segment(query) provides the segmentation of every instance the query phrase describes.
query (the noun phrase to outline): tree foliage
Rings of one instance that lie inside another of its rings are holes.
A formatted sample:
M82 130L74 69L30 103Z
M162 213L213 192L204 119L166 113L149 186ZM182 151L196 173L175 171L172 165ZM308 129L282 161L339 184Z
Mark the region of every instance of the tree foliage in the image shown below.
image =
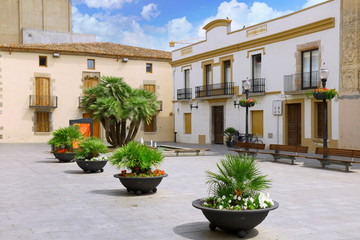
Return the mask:
M154 94L142 89L134 89L124 82L123 78L103 76L99 84L93 88L85 90L85 95L82 99L82 104L85 111L91 115L94 120L100 121L105 130L106 139L108 143L115 147L124 145L134 139L139 129L141 121L149 123L154 115L156 115L159 104Z

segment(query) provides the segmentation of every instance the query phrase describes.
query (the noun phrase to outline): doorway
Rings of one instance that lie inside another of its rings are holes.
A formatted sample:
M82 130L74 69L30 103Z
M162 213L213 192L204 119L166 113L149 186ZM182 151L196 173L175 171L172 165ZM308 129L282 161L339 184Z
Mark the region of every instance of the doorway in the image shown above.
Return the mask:
M223 144L223 140L224 124L224 107L222 106L213 106L212 109L213 116L212 117L214 137L214 143L217 144Z
M301 130L302 132L301 125L301 106L300 102L295 104L287 104L288 111L287 112L288 125L287 129L288 137L288 145L301 145Z

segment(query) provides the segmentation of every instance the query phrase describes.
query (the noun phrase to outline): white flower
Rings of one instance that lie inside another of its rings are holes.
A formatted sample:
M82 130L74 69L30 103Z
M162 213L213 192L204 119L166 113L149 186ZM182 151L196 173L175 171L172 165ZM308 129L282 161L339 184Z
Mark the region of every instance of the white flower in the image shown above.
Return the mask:
M221 198L219 198L218 197L217 202L220 202L221 200Z
M237 198L237 196L235 194L233 198L235 201Z
M209 203L205 202L202 204L207 206L208 204Z
M220 204L219 209L223 209L223 206L221 205Z
M225 200L226 198L225 194L224 196L223 194L222 199Z
M238 198L239 202L241 199L241 197L239 195Z
M229 202L230 204L232 200L229 200Z
M252 197L251 198L250 196L250 200L253 204L254 200Z

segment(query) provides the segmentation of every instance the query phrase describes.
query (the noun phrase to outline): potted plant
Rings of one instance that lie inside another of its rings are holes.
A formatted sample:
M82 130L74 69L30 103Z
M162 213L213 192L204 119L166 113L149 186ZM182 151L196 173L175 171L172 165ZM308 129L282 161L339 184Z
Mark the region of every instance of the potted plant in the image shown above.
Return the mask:
M251 98L247 99L243 98L239 100L239 102L240 106L244 107L248 106L246 107L251 107L256 106L254 105L258 102L254 99Z
M262 222L270 211L275 209L279 206L277 202L270 199L268 194L262 192L269 188L270 182L266 175L262 175L256 166L254 157L248 159L247 155L239 156L227 155L217 166L219 173L207 171L208 180L210 197L195 200L192 204L195 208L201 209L206 218L210 221L210 229L215 230L217 227L226 231L235 232L240 237L245 237L247 231L255 227Z
M312 96L316 99L319 100L330 99L330 100L334 98L335 97L339 97L339 96L338 92L334 89L320 88L316 88L318 89L315 89L306 93L306 95L307 97Z
M106 165L107 161L107 157L103 154L108 152L108 150L106 146L100 139L94 137L91 137L87 138L83 141L79 143L79 147L76 152L75 158L77 163L79 167L85 171L87 173L96 172L100 171L103 172L103 167Z
M61 162L69 162L73 160L75 156L76 153L73 148L73 143L81 141L83 139L83 135L79 130L79 126L77 125L72 125L74 126L70 126L62 128L57 129L52 133L53 137L53 138L48 141L48 144L52 145L55 148L53 152L54 156Z
M131 141L126 145L115 150L110 158L110 163L119 168L126 168L119 173L114 175L115 178L119 178L120 182L124 185L128 192L133 192L139 195L150 191L157 192L157 187L160 183L163 177L167 176L164 171L157 169L152 169L153 167L157 168L162 161L164 157L160 151L154 150L150 148L143 144L140 144L134 141Z
M231 140L232 140L232 137L236 135L237 131L236 129L232 127L229 127L224 130L224 134L226 137L226 143L227 147L233 147Z

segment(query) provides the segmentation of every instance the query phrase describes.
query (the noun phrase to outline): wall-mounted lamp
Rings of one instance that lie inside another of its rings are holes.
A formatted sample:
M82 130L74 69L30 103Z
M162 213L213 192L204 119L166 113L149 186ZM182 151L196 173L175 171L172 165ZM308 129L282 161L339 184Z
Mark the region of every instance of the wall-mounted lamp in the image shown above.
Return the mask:
M239 104L240 106L239 99L240 101L239 96L238 98L235 94L232 99L233 99L234 103L234 108L238 107L239 110Z
M60 53L53 53L53 57L55 58L59 58L60 57Z
M126 63L127 61L128 63L128 58L122 58L122 62Z
M191 99L189 102L190 106L190 110L192 110L194 108L198 109L198 101L193 102Z

